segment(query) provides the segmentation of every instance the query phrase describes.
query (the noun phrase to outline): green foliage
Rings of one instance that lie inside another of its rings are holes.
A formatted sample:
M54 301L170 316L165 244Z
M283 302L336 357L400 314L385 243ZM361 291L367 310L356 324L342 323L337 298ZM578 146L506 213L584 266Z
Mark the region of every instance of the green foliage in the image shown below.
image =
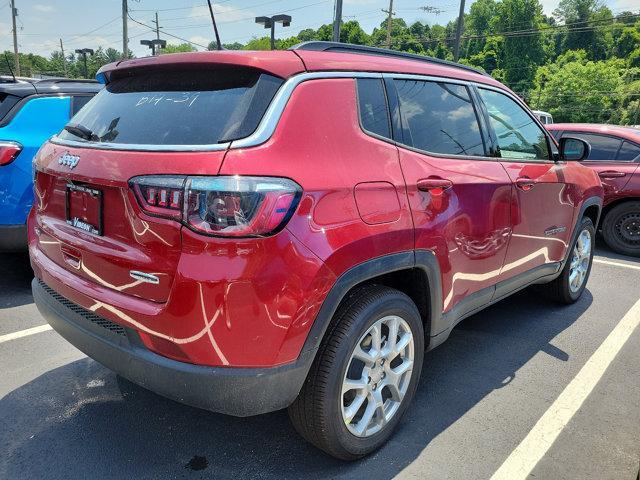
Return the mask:
M584 61L584 52L577 56L570 54L566 58L560 57L557 62L548 65L539 69L536 77L536 87L532 93L532 102L533 106L550 112L558 122L589 122L606 123L619 120L620 116L619 108L625 97L624 84L625 61L618 59L597 62L589 61Z
M172 44L167 44L165 48L160 51L162 55L163 54L175 53L194 52L198 50L190 43L183 43L178 45Z

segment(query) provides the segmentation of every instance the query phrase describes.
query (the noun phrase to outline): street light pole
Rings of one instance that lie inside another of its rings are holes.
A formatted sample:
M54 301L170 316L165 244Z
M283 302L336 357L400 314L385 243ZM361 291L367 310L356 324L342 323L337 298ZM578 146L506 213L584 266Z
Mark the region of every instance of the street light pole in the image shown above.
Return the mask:
M270 17L266 16L255 17L255 23L262 24L266 28L270 28L270 40L271 50L275 50L275 23L282 23L282 27L287 27L291 25L292 17L288 15L281 14L279 15L275 15Z
M83 59L84 67L84 75L86 79L88 76L87 58L87 54L93 55L94 54L94 50L89 48L84 48L82 49L77 49L76 48L75 53L82 55Z
M141 45L145 45L149 47L152 51L152 55L154 56L159 53L160 49L166 48L166 40L159 39L156 39L152 40L141 40L140 43Z

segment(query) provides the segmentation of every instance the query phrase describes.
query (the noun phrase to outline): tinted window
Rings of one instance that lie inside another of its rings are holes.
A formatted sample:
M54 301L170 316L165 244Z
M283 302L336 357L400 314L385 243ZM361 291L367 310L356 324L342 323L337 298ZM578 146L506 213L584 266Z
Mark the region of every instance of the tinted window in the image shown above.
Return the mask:
M91 132L90 142L157 145L208 145L245 137L249 135L256 129L275 93L282 83L281 79L252 69L234 68L208 70L183 68L179 71L146 72L137 75L116 78L97 94L74 118L72 124L78 124ZM71 140L87 140L64 130L59 137Z
M20 99L20 97L4 93L0 93L0 120L2 120L5 116Z
M568 136L582 139L586 141L590 144L591 148L590 155L584 160L591 161L614 161L619 148L621 147L622 140L607 136L595 134L568 132L564 132L563 136Z
M359 113L363 128L368 131L384 137L391 138L389 113L386 103L383 83L380 79L357 79Z
M74 116L92 97L92 95L85 95L81 96L76 96L72 97L71 114L71 116Z
M550 156L546 135L529 114L516 102L508 96L498 92L483 89L479 89L480 94L487 108L492 126L496 133L501 157L528 160L541 159L548 160Z
M636 159L640 154L640 148L636 145L626 141L624 141L618 153L617 160L622 161L632 161Z
M477 117L467 87L439 82L431 82L408 80L396 80L402 120L410 137L404 139L406 143L419 149L434 153L443 154L478 156L485 156L485 151Z

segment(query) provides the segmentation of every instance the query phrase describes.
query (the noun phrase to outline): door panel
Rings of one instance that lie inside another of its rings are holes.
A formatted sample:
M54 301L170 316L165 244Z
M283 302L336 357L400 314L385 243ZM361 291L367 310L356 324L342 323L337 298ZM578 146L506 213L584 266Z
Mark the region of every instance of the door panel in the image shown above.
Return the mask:
M504 280L546 263L561 261L564 257L571 235L574 207L566 184L565 171L566 164L549 162L531 163L512 161L503 161L502 164L515 185L511 208L512 216L512 236L502 272Z
M402 142L414 149L399 147L400 161L407 185L407 190L415 227L415 248L434 250L438 260L442 277L442 311L449 311L470 295L477 294L472 304L476 306L490 302L504 260L511 231L510 202L513 187L504 169L495 159L488 158L488 138L481 127L480 118L470 90L463 86L431 81L394 79L391 98L397 97L400 113ZM455 312L460 315L467 312Z
M548 134L535 120L533 114L506 93L478 88L478 92L484 104L489 123L494 133L501 162L514 186L511 208L512 234L501 275L503 281L537 267L563 259L571 233L574 210L565 179L566 164L551 162L551 152Z
M606 203L617 198L618 194L623 191L638 167L637 158L640 154L640 148L634 144L616 137L592 133L564 131L561 135L580 138L588 142L591 146L591 151L588 158L582 164L596 171L600 178L604 189Z
M509 178L499 162L458 159L444 159L400 148L400 160L407 184L408 195L416 231L415 248L434 250L438 260L442 275L443 312L449 310L465 297L497 283L506 252L511 231L510 224L510 203L512 186ZM447 188L437 187L427 190L423 188L424 182L436 184L433 180L447 180L452 185Z

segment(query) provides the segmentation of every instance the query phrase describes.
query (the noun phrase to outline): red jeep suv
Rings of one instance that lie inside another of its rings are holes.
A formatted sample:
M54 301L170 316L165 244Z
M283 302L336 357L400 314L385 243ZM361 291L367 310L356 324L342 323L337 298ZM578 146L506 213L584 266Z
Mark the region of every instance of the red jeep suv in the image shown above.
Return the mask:
M498 82L470 68L435 59L343 44L310 42L284 52L201 52L128 60L103 67L97 77L107 85L59 134L44 145L35 160L36 201L28 222L35 303L53 328L90 357L139 385L183 403L236 416L254 415L288 407L293 424L303 437L330 454L343 459L357 459L382 445L397 425L415 393L425 351L441 344L460 320L529 285L546 283L551 297L568 304L581 296L590 272L594 231L602 205L602 188L596 173L578 163L590 149L585 141L566 137L558 148L536 118L514 94Z
M604 239L609 247L619 253L640 257L640 170L640 129L618 126L594 124L551 124L545 126L557 140L567 136L583 139L588 142L591 148L583 163L597 172L602 181L605 195L601 226Z

